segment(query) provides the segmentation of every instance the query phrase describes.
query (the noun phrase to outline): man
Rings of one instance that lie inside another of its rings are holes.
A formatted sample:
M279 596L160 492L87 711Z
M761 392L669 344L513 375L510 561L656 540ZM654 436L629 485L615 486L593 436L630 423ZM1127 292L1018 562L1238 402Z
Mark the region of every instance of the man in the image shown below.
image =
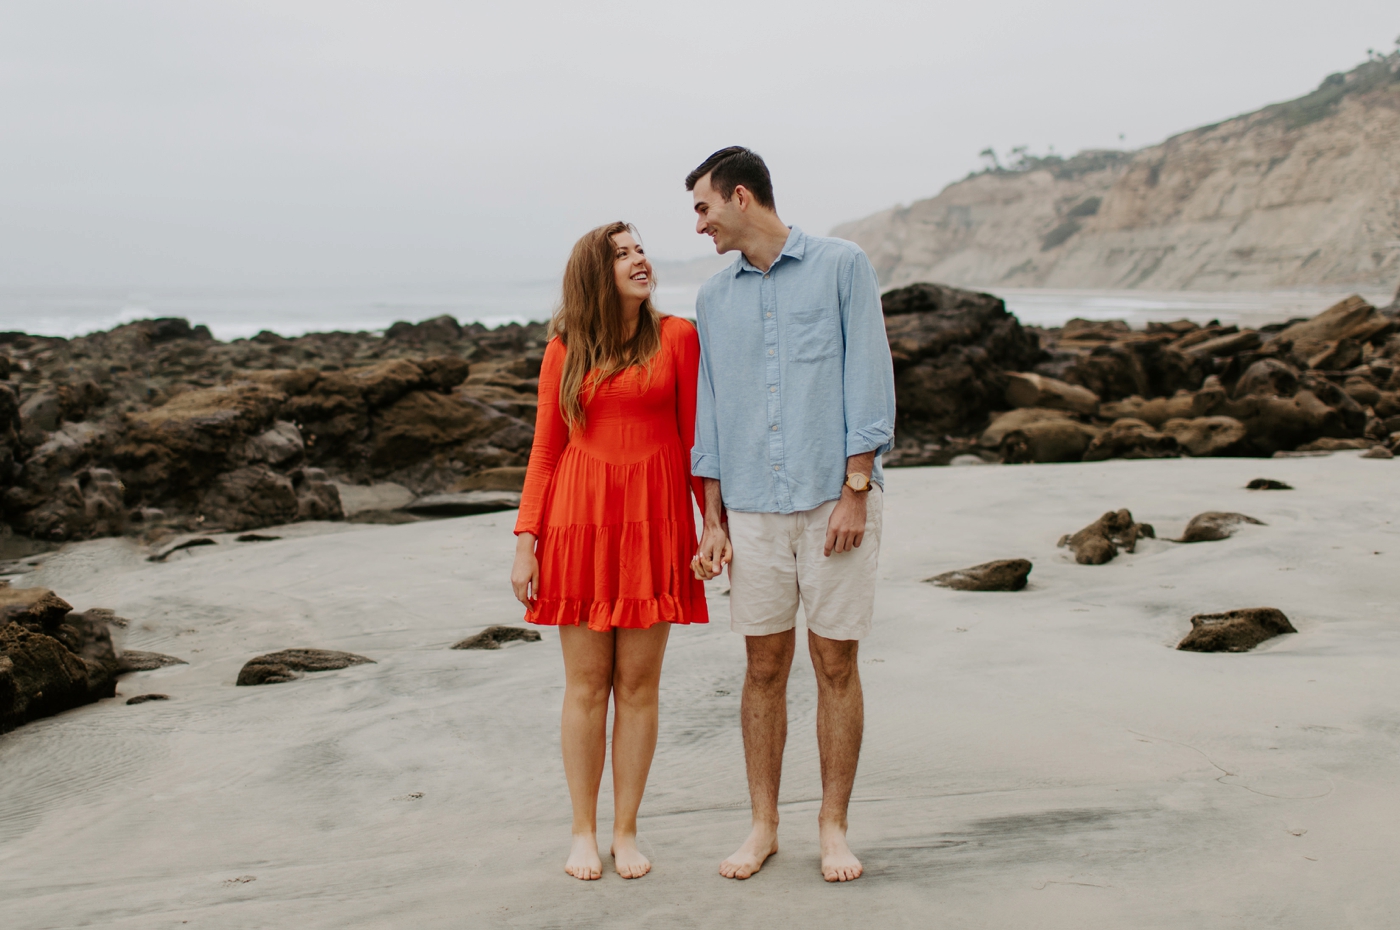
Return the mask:
M827 881L856 880L863 869L846 842L847 812L863 733L863 700L857 662L859 641L871 628L882 510L881 454L891 450L895 415L893 374L875 273L864 253L850 241L813 237L782 223L775 209L770 175L761 157L744 147L716 151L685 179L697 213L697 232L711 236L719 253L738 251L742 256L703 285L696 300L701 350L692 472L704 479L706 503L703 537L693 567L699 577L712 578L729 562L731 626L746 637L747 663L741 714L753 822L750 837L719 866L722 875L743 880L758 871L777 847L779 781L787 728L786 687L796 642L795 618L801 600L818 688L817 728L823 791L818 819L823 875Z

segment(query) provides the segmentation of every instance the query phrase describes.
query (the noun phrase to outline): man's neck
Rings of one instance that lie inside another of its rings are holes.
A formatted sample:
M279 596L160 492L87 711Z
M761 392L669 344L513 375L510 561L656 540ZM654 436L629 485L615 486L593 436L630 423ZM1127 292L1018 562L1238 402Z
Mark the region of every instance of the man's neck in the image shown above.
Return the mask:
M790 233L789 229L774 212L765 212L759 217L750 234L740 246L746 260L755 267L766 273L781 254Z

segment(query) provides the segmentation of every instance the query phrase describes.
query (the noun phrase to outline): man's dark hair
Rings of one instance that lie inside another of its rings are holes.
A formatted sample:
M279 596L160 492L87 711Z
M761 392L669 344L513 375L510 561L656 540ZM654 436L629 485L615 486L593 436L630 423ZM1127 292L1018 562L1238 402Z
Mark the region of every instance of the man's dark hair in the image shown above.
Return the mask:
M735 188L741 185L750 192L758 203L771 210L775 209L771 178L766 165L761 156L749 149L741 146L731 146L713 153L687 176L685 184L687 191L692 191L698 181L707 175L711 175L710 184L726 202L732 198Z

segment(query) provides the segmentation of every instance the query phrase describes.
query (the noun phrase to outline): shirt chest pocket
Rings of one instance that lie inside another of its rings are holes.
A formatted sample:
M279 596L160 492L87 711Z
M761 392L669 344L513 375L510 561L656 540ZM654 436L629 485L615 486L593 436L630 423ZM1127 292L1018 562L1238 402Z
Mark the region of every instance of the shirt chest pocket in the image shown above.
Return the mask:
M838 356L842 351L843 345L838 312L834 307L796 309L789 316L786 336L788 360L792 362L815 362Z

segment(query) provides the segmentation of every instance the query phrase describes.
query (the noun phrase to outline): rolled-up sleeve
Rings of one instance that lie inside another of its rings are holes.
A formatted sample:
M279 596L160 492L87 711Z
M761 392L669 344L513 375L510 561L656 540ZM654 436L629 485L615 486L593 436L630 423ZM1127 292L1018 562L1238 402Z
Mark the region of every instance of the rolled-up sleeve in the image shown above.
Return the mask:
M842 290L841 314L845 340L844 389L846 436L846 453L848 457L873 451L882 456L893 448L895 417L895 393L892 361L884 323L877 276L865 253L857 250L852 257L848 277Z
M715 396L711 371L711 357L707 335L707 318L704 307L702 290L696 301L697 330L700 344L700 354L696 392L694 443L691 452L691 470L693 476L720 480L719 436L716 415Z

